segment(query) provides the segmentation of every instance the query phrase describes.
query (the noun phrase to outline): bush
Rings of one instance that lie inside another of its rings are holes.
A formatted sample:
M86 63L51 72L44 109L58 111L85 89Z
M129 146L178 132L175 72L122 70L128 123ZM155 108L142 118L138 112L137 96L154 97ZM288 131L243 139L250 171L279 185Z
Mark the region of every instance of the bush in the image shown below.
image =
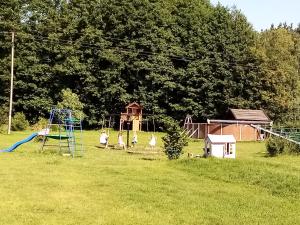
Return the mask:
M8 107L7 107L3 105L3 106L0 107L0 125L7 124L8 124Z
M269 155L271 156L275 156L281 154L300 154L300 145L295 143L293 143L282 138L278 137L271 137L267 140L266 145L266 147Z
M266 144L266 148L270 156L275 156L279 154L282 154L284 150L284 143L282 138L276 137L271 137L267 140Z
M8 125L7 124L4 124L0 125L0 133L3 134L7 134L8 130Z
M37 123L32 126L33 130L38 131L46 128L48 124L48 119L41 117L39 117L39 119Z
M164 151L170 160L174 159L178 159L183 152L183 147L188 145L188 139L185 131L180 128L178 124L174 121L168 121L166 128L167 136L163 137L164 147Z
M4 134L7 133L8 129L8 107L7 107L4 105L3 104L0 108L0 133Z
M285 147L285 148L284 152L288 154L300 154L300 145L295 143L285 141L287 142L287 143Z
M15 131L20 131L25 130L29 127L29 123L26 119L26 118L24 114L20 112L16 113L12 119L12 122L11 129Z

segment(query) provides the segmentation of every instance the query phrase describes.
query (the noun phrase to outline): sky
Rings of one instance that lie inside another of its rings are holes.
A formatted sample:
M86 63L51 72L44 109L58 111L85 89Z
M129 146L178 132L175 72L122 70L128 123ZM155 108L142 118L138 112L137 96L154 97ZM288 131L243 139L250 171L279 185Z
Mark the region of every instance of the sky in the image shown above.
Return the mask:
M244 15L248 18L248 20L253 26L255 30L260 31L263 29L271 28L270 27L272 23L276 26L281 22L287 22L288 25L292 23L295 28L300 22L300 0L210 0L215 6L219 1L222 5L230 7L234 5L241 10Z

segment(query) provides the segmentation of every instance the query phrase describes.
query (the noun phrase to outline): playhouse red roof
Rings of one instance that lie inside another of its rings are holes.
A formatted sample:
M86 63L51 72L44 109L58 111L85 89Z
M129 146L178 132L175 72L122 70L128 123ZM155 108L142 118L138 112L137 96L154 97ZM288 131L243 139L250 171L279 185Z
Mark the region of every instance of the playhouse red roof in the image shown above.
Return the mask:
M131 103L130 104L125 107L127 108L136 108L141 109L142 107L142 106L135 102Z

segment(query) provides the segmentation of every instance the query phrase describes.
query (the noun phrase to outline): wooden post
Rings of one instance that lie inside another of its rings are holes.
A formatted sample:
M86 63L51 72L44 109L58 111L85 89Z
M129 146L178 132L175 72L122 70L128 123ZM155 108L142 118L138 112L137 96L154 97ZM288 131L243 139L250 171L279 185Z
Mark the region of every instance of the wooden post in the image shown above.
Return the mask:
M221 135L223 135L223 127L221 122Z
M242 139L242 127L240 123L240 142Z
M110 115L109 121L108 128L111 128L111 117Z
M120 119L119 128L120 133L122 130L122 122L123 124L122 119Z
M12 133L11 132L11 128L12 114L13 97L13 82L14 66L14 32L12 32L12 40L11 57L11 74L10 91L10 98L9 111L9 115L8 130L8 134Z
M145 120L147 121L146 125L147 133L149 130L149 119Z
M209 124L207 124L207 136L209 133Z
M130 121L127 121L127 148L129 148L129 129Z
M194 134L195 129L195 124L192 124L192 131ZM193 136L195 135L193 134L191 138L195 137Z
M129 128L130 124L130 117L127 113L127 122L126 120L127 124L127 148L129 148L129 134L130 136L129 130L130 126Z

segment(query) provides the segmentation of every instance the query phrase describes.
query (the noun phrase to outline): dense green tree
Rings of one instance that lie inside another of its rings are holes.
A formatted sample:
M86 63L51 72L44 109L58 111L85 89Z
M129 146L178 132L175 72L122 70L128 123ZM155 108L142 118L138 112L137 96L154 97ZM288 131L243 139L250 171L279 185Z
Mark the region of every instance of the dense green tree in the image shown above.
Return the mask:
M196 54L201 58L192 62L187 69L188 77L186 86L190 89L186 96L191 96L188 102L191 106L192 114L196 111L198 117L203 118L221 116L230 107L256 108L259 103L259 96L257 87L258 77L255 72L255 68L258 64L255 55L250 51L253 44L255 35L252 28L243 15L235 9L229 10L218 4L212 14L205 20L201 23L207 24L205 29L197 22L194 27L196 35L190 37L194 39L198 37L196 41L192 40L188 42L195 45ZM200 26L204 32L196 33ZM201 16L202 20L205 17Z
M5 1L1 1L0 6L0 88L0 107L8 107L8 103L10 86L10 80L11 58L11 54L12 38L11 32L19 31L20 15L20 4L18 0L9 0Z
M289 113L293 110L295 102L294 100L298 98L297 96L299 88L299 76L298 72L299 64L297 56L295 53L296 49L295 40L292 33L288 30L284 28L277 28L275 29L267 30L259 34L256 45L256 53L260 60L262 86L260 91L262 100L261 107L267 109L270 116L276 120L283 120L289 117Z
M8 103L9 89L10 33L2 32L16 31L15 102L14 109L25 113L32 124L41 116L45 116L52 105L56 105L60 100L61 90L68 89L79 97L79 101L83 103L87 121L94 126L104 114L121 112L126 104L132 101L138 101L143 105L146 113L183 119L189 113L199 120L221 116L228 107L247 108L266 108L272 117L276 119L285 112L296 112L295 104L299 91L298 85L299 79L298 70L300 58L298 30L283 24L281 29L274 28L258 34L254 32L244 15L235 8L227 8L220 5L214 6L207 0L93 0L89 1L79 0L10 0L1 3L0 16L0 86L0 106Z
M59 40L60 36L59 31L61 30L59 20L61 12L59 8L64 1L44 1L34 0L28 4L24 4L22 8L22 13L23 17L21 30L16 41L16 85L16 91L15 96L16 100L16 110L25 112L32 122L36 122L39 116L46 116L49 110L58 100L60 91L64 88L70 86L68 83L64 85L63 81L72 78L65 72L69 69L65 64L64 52L60 49L74 49L66 44L61 45Z

